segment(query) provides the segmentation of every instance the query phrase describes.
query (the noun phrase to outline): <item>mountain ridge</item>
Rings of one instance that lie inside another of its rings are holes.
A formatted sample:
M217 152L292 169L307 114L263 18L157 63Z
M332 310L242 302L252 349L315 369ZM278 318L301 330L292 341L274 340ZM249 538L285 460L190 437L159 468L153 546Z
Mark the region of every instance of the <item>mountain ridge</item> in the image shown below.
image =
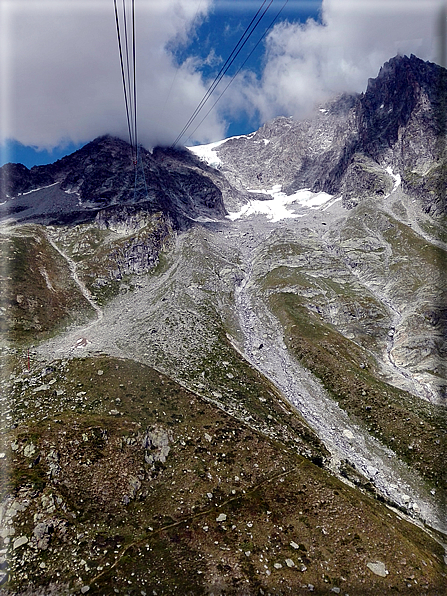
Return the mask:
M248 135L199 148L140 150L146 179L136 178L129 145L118 139L102 136L74 154L32 173L19 166L2 167L0 322L1 330L0 486L0 593L5 596L33 594L116 593L228 594L345 593L356 595L413 594L436 596L445 589L445 448L447 285L443 271L446 261L443 129L436 111L436 68L413 57L399 57L388 62L363 95L345 95L329 101L302 123L280 117ZM413 102L400 101L399 85Z
M223 216L225 212L220 191L210 180L196 172L204 168L203 164L197 164L192 156L185 160L181 151L171 152L168 171L163 157L157 159L157 151L154 158L147 150L140 148L140 166L135 170L130 147L125 141L106 135L96 139L74 153L46 166L36 166L28 170L24 165L8 164L0 168L1 193L4 204L2 210L11 214L20 213L20 218L34 221L41 217L56 223L63 213L66 218L75 211L80 222L93 219L99 211L118 204L140 203L141 208L153 213L162 210L179 226L198 216ZM45 192L45 187L54 186L60 191L55 201L47 211L38 212L22 195L36 192ZM77 195L77 208L73 208L73 204L65 205L67 194ZM17 194L16 200L12 201L11 193Z
M302 122L278 118L249 137L252 143L269 140L271 127L286 128L284 139L293 134L295 149L285 157L292 162L287 169L288 182L280 176L269 174L268 183L282 183L288 195L301 188L309 188L316 192L323 191L332 194L341 194L346 205L352 204L352 195L362 190L354 185L356 160L360 154L366 162L393 167L402 177L407 192L422 200L424 211L445 214L446 208L442 186L445 182L445 168L441 163L445 158L445 120L446 70L436 64L424 62L415 56L395 56L384 65L375 79L370 79L366 90L363 94L343 95L316 110L313 116ZM260 153L259 165L253 164L248 182L253 189L259 182L258 175L267 178L262 165L271 160L271 148L267 145ZM231 158L230 147L239 148L246 139L231 139L216 149L216 153L223 162L223 169ZM432 172L432 179L428 182L423 164L440 162L440 171ZM386 186L373 176L371 184L376 183L379 195L386 193ZM433 187L439 189L435 197L428 197ZM412 142L417 144L418 152L412 151ZM405 168L399 156L405 154ZM428 187L425 193L421 192L423 183ZM274 167L285 167L279 165L277 158ZM368 166L361 169L366 174Z

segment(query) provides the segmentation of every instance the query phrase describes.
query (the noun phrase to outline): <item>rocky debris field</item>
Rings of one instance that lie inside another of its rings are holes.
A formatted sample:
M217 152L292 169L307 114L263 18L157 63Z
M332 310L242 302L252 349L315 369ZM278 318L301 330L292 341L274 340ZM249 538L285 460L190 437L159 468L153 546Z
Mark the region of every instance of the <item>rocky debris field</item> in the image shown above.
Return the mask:
M334 293L320 282L306 293L302 280L315 280L320 258L326 280L328 263L323 251L302 264L310 237L317 246L316 234L341 231L347 213L335 206L333 210L274 225L261 217L194 228L167 244L156 267L121 284L118 293L111 293L88 325L72 327L30 350L30 371L26 346L4 349L3 460L4 576L10 590L46 590L109 593L111 584L120 593L188 593L269 593L293 592L382 594L395 589L436 595L444 584L442 536L442 471L429 449L443 449L442 416L430 402L390 385L386 359L380 365L381 341L387 341L387 333L357 339L356 332L367 328L368 315L376 322L380 303L347 331ZM51 238L93 290L94 279L84 275L72 232L54 228ZM330 323L323 309L316 309L321 293L332 297ZM104 244L83 249L83 258L92 260ZM354 285L345 266L335 278ZM382 324L386 332L390 319L385 307ZM340 266L331 253L332 267Z
M420 594L440 593L443 549L420 529L404 520L398 511L387 510L380 502L343 483L317 464L299 455L294 444L270 438L150 368L128 360L100 356L55 362L41 370L36 361L28 378L40 388L43 380L48 382L37 394L64 392L74 400L59 401L58 417L43 405L3 436L1 465L10 464L9 476L2 467L2 488L5 495L1 509L2 576L13 593L77 593L110 594L111 589L121 594L153 593L194 594L223 592L236 594L271 593L343 593L381 594L397 588L401 594L410 588Z

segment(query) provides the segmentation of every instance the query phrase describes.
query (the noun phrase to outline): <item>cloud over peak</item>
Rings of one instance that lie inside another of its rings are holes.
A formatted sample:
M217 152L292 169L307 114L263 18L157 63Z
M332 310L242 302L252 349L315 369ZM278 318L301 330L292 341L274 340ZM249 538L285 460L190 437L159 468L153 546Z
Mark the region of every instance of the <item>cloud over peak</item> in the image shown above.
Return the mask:
M113 6L112 0L3 0L1 4L0 59L1 140L13 138L26 145L49 149L67 141L81 143L107 133L128 139ZM415 54L423 59L436 61L439 49L438 28L443 0L322 0L320 20L278 22L258 48L265 53L261 68L240 74L194 135L196 141L207 142L224 137L228 122L245 113L257 124L278 115L305 116L317 102L344 91L364 91L368 77L375 77L381 65L396 54ZM227 57L208 47L205 55L200 55L199 44L191 45L202 21L219 13L220 35L225 36L225 11L234 8L234 3L214 0L142 0L136 3L137 81L139 141L147 147L173 142L201 100L211 82L204 73L213 68L217 71ZM238 1L238 15L244 5L248 22L261 3ZM189 48L179 64L173 54L180 47ZM230 79L224 78L218 91L224 88Z
M2 81L4 85L2 96L3 111L2 140L8 137L43 148L50 148L66 140L82 142L105 133L128 138L113 3L105 0L76 1L66 0L32 2L21 0L3 3ZM170 142L178 133L206 91L205 83L193 59L178 66L168 50L168 45L186 43L192 31L209 8L210 0L164 0L136 3L136 57L139 131L141 143L150 146L158 142ZM215 115L208 122L204 138L223 134L224 128Z
M246 73L246 81L235 86L234 94L241 94L259 111L263 120L282 114L303 117L312 109L315 104L341 92L360 92L365 89L368 78L376 76L382 64L397 54L414 54L423 59L434 61L438 59L440 41L438 31L443 0L322 0L321 21L310 19L304 24L297 22L280 22L267 37L264 71L254 84L251 73ZM239 97L238 104L244 104Z

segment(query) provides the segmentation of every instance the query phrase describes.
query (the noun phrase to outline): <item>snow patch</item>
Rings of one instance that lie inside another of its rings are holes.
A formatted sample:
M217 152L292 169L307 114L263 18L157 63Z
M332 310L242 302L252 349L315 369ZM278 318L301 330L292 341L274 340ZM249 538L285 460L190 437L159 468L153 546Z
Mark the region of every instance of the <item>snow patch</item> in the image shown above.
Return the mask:
M219 223L219 220L210 218L205 216L199 216L195 218L189 217L187 218L193 221L201 223Z
M247 190L250 192L260 194L267 194L271 196L272 200L253 200L243 206L239 212L231 212L226 217L232 221L255 214L264 214L270 221L275 222L288 218L305 217L303 213L299 214L289 208L290 205L296 205L303 208L317 209L324 205L333 198L332 195L322 192L318 193L314 193L307 189L302 189L291 195L286 195L281 189L281 185L275 185L269 190Z
M233 139L244 138L251 138L254 133L250 133L249 135L240 135L231 137L215 142L203 145L191 146L186 148L193 153L208 165L212 167L217 168L221 165L222 162L215 152L217 148L226 142Z
M396 190L401 183L401 178L400 174L394 174L391 167L389 165L386 169L386 171L394 180L394 185L392 191L388 194L386 198L387 198L396 191Z
M20 193L19 192L17 196L24 196L38 191L43 189L48 188L57 184L59 183L57 182L56 182L49 185L35 189L26 192Z
M219 167L222 163L220 159L214 151L218 147L228 139L223 140L219 141L205 145L200 145L192 147L187 147L190 151L196 155L201 160L205 162L210 166L215 168Z

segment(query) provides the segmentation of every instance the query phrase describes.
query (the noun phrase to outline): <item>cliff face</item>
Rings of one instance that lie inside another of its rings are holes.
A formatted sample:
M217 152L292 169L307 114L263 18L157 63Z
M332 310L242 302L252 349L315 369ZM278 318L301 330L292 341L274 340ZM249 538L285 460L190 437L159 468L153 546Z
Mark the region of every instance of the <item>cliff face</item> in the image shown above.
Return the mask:
M376 161L389 162L401 175L404 189L410 195L420 200L425 211L435 214L446 214L445 196L446 192L446 112L447 82L446 71L437 65L425 63L414 56L392 59L382 68L377 79L369 81L367 90L361 100L360 127L360 137L362 150Z
M186 161L181 151L170 152L169 159L158 154L158 160L142 147L136 173L131 156L130 146L123 141L110 137L100 137L74 153L48 166L36 166L29 170L21 164L8 164L0 168L0 178L3 213L23 221L62 223L89 221L95 218L98 211L110 208L114 214L119 206L138 204L142 210L152 213L161 211L173 221L177 227L187 225L187 221L201 217L222 217L225 213L221 191L210 179L200 174L201 165L190 155Z

